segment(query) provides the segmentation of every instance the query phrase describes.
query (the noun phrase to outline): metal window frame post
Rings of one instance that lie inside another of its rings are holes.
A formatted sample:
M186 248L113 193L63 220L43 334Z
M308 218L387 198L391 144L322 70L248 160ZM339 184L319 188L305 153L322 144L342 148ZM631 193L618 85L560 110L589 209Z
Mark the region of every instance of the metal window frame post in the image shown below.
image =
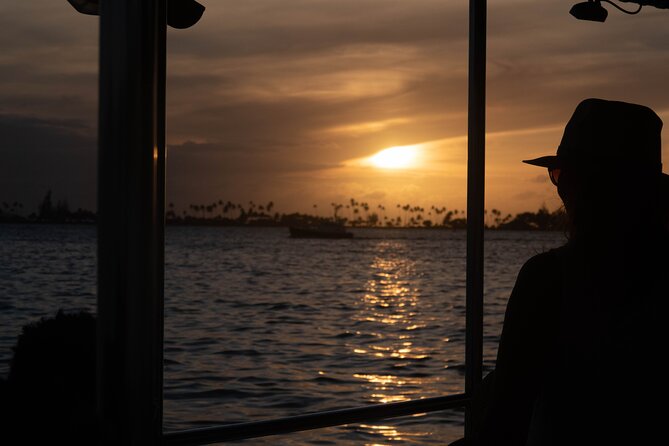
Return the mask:
M165 132L165 63L166 21L165 0L115 0L100 2L100 35L98 179L98 412L100 423L101 445L159 445L162 440L163 309Z
M471 400L479 391L482 379L483 357L483 337L484 261L484 216L485 194L485 135L486 85L486 38L487 0L469 0L469 74L468 97L468 160L467 183L467 239L466 332L466 352L465 393ZM473 438L473 421L471 406L469 404L465 419L465 437Z

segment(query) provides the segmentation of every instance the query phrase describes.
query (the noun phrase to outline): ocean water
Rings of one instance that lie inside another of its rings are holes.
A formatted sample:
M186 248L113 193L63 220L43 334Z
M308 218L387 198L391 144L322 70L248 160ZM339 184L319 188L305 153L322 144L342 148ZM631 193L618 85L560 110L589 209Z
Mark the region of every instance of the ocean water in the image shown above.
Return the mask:
M465 231L357 229L351 240L290 239L286 228L169 227L166 234L165 323L165 387L164 428L169 431L235 422L260 420L317 411L461 393L464 388L465 290ZM95 310L96 235L94 226L0 225L0 375L6 374L16 336L24 324L55 313L58 308ZM562 233L489 231L486 235L485 276L485 366L492 369L506 302L520 267L531 256L560 245L566 240ZM249 444L416 444L444 444L461 436L463 416L458 410L310 431L274 438L248 440Z

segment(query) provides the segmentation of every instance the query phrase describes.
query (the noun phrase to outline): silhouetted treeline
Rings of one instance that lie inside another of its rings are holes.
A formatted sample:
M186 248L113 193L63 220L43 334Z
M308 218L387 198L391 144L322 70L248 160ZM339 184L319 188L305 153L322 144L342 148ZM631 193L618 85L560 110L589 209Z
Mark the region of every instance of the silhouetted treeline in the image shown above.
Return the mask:
M388 207L381 204L374 205L352 199L344 203L332 203L324 212L316 204L312 205L313 213L282 213L278 211L273 201L261 204L250 201L246 204L220 200L207 204L189 204L187 208L178 210L174 203L169 203L166 210L166 224L171 225L236 226L259 226L263 227L303 225L316 224L320 222L336 222L349 227L372 228L419 228L466 229L467 220L465 211L432 205L428 208L410 204L398 204ZM77 223L94 224L97 219L96 213L80 208L74 211L70 210L67 200L53 200L51 191L48 191L37 207L37 211L25 217L23 204L18 202L5 202L0 204L0 222L27 223ZM565 230L567 224L565 212L561 209L551 212L543 205L537 212L523 212L513 216L494 209L485 212L485 228L490 229L515 230Z
M536 213L529 212L525 212L518 214L508 221L497 224L494 228L504 230L567 230L568 220L565 210L561 208L555 211L551 212L543 205Z
M339 223L349 227L374 228L422 228L465 229L467 224L466 214L464 210L450 209L433 205L429 208L408 204L399 204L389 207L381 204L373 205L352 199L344 203L331 203L327 210L328 216L324 216L316 204L312 205L313 214L299 213L284 214L276 211L274 201L264 204L258 204L251 201L246 204L220 200L209 204L189 204L187 209L177 210L175 203L169 203L166 214L167 224L176 225L262 226L282 226L301 225L326 221ZM543 205L537 212L524 212L513 216L509 214L504 215L498 210L485 211L485 228L490 229L521 230L564 230L567 224L566 215L562 209L551 212Z
M50 189L37 207L37 212L32 213L27 216L23 215L24 205L19 202L3 202L0 206L0 222L21 223L67 223L92 224L96 222L98 216L94 212L80 208L73 211L70 210L67 200L59 200L54 204L52 198L52 193Z

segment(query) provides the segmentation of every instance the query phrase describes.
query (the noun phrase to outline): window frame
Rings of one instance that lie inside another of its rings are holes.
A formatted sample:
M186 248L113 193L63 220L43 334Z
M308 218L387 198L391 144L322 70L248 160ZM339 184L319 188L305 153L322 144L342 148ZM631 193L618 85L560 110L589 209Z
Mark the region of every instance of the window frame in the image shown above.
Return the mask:
M98 195L98 412L101 422L103 444L196 445L258 437L465 407L465 438L472 437L470 402L481 386L483 361L483 239L484 217L486 28L487 0L469 0L469 65L468 128L466 313L465 390L461 394L306 414L283 418L164 433L162 425L163 379L165 153L166 0L116 0L112 2L100 2L100 51Z

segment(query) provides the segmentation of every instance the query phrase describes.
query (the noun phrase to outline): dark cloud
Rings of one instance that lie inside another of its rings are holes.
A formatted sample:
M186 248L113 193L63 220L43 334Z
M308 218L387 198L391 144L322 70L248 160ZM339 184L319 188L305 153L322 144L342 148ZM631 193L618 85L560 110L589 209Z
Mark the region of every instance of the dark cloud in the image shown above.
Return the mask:
M168 146L167 169L167 192L170 201L176 202L178 209L187 209L187 205L222 200L240 202L269 200L287 196L295 198L303 186L291 184L291 178L297 175L310 175L322 171L341 167L334 163L328 164L318 161L319 156L313 161L301 160L294 156L286 156L286 152L278 149L257 150L255 146L239 146L232 144L187 142L180 145ZM291 210L284 207L284 211Z
M7 115L0 115L0 201L16 201L23 202L26 209L32 211L47 190L52 189L55 197L59 199L66 199L75 206L95 207L96 173L96 141L93 130L78 121L68 119L51 121L31 117Z
M183 33L171 32L170 50L175 56L183 55L190 58L235 58L247 56L270 55L281 57L299 57L311 53L325 54L337 48L349 45L372 44L423 44L430 41L453 41L466 39L468 22L461 19L466 13L467 4L463 2L363 0L314 1L296 0L278 2L269 0L206 5L209 9L198 27L208 32Z
M96 120L97 93L98 37L98 18L80 15L65 1L34 0L29 2L1 2L0 7L0 40L3 44L0 60L0 113L25 115L51 119L66 117L84 120L90 125L94 125Z

